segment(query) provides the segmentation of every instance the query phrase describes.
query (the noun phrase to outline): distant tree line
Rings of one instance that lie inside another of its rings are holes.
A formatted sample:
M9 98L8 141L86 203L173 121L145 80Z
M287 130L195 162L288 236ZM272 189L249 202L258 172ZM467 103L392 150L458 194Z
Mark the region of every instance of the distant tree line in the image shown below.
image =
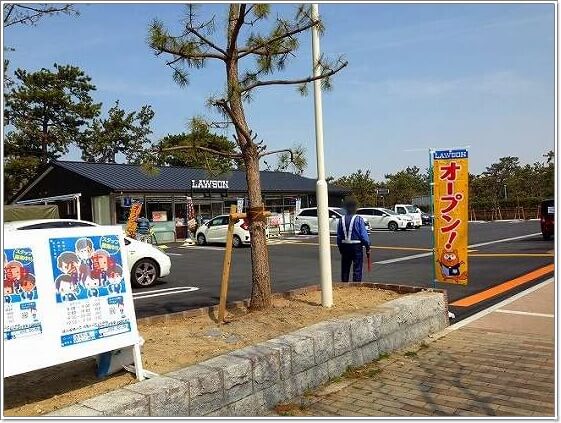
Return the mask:
M102 115L103 103L95 101L93 97L96 87L89 76L77 66L54 64L52 69L45 68L32 72L18 68L9 80L4 80L5 91L4 102L4 201L8 201L40 171L41 166L66 154L72 146L79 148L83 161L109 163L122 162L136 164L148 163L161 166L184 166L204 168L215 174L221 174L233 169L243 168L243 160L233 158L237 149L236 143L224 136L213 133L208 126L199 124L197 119L193 119L187 132L166 135L160 139L154 139L151 125L155 114L150 105L144 105L138 110L124 110L118 100ZM289 160L288 153L280 154L274 170L285 170L301 174L307 165L305 148L298 145L293 148L293 158ZM182 146L193 147L188 149L166 150ZM265 163L266 169L273 170L269 164Z
M473 209L488 210L500 207L506 208L523 207L531 208L537 206L541 200L554 197L554 152L550 151L543 156L544 160L530 164L522 165L518 157L509 156L501 158L496 162L487 167L485 171L478 175L469 173L469 207ZM383 204L391 206L397 203L410 203L414 197L430 195L430 179L428 169L423 172L415 166L404 169L392 174L386 174L384 181L377 181L370 176L370 171L359 170L351 174L338 178L330 178L331 183L350 189L353 196L361 206L379 206ZM383 199L375 194L377 188L385 188L390 191Z

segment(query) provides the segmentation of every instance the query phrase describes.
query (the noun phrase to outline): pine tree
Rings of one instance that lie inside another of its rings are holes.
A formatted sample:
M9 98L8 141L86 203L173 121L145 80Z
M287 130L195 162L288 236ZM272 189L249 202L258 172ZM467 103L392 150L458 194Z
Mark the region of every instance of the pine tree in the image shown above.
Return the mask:
M69 65L59 65L54 63L54 71L44 68L38 71L30 73L20 68L15 71L15 85L5 98L5 123L13 128L7 133L10 154L24 156L38 156L42 164L67 152L70 144L80 141L81 134L87 123L99 113L100 105L94 102L90 94L95 88L90 77L77 67Z
M272 17L270 4L229 4L225 21L220 25L215 25L216 17L206 20L200 20L193 5L188 6L186 15L182 21L182 31L174 37L161 21L155 20L150 27L149 42L156 55L171 56L167 63L173 70L173 78L181 85L186 85L188 81L187 68L201 69L211 60L223 64L225 92L221 96L209 98L209 104L217 109L234 129L236 142L245 167L250 207L250 220L252 276L251 310L271 307L271 282L265 232L266 221L258 212L263 206L260 180L259 165L261 157L278 152L267 151L263 141L257 141L257 135L251 129L246 117L245 104L257 90L268 86L297 85L302 93L306 92L307 83L321 79L323 88L331 88L330 78L346 66L347 62L341 59L331 64L324 59L314 65L320 72L318 76L309 76L298 79L269 79L270 75L284 70L289 61L297 52L299 45L299 37L315 26L323 30L321 19L312 15L309 5L299 6L293 18ZM225 41L222 46L212 38L217 28L223 28L225 32L218 37Z
M143 157L150 141L148 137L152 132L150 126L154 113L150 106L144 105L139 111L127 112L119 106L119 101L109 110L107 119L94 119L91 125L85 132L79 143L84 161L94 162L115 163L117 154L123 154L129 163L139 163Z

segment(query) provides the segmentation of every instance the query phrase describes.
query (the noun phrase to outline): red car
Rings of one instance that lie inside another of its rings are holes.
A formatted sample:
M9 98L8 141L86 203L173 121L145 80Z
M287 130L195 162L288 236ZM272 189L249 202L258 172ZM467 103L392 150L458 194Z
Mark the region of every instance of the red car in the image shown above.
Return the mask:
M544 240L549 240L554 234L554 216L555 211L554 204L554 199L542 201L540 208L540 221L542 234Z

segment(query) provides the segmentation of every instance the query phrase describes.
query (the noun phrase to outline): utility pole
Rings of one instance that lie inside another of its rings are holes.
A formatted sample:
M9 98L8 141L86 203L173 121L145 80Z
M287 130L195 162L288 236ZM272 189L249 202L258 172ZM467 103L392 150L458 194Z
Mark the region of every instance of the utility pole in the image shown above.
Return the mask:
M333 304L331 262L330 239L330 233L328 211L328 197L324 158L322 104L321 80L317 79L313 82L314 86L314 100L316 143L317 175L316 190L319 233L319 255L322 306L330 308ZM316 24L312 28L312 55L313 77L321 75L321 68L319 63L320 57L320 51L319 32ZM319 18L318 4L312 4L312 20L316 22Z

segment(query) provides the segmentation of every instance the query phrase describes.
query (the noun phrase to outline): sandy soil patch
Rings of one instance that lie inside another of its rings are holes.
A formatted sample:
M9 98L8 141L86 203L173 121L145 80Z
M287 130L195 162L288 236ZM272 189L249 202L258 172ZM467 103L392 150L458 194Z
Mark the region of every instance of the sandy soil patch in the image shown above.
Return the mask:
M399 294L391 291L360 287L334 288L334 307L330 309L321 308L320 291L301 294L292 299L275 299L273 310L248 314L243 308L227 315L231 323L219 325L213 320L214 316L203 316L185 319L179 318L168 323L150 324L139 322L139 330L146 342L142 350L145 369L161 374L194 364L230 351L273 338L321 321L352 313L365 312L387 301L397 298ZM4 379L4 415L9 416L32 416L44 414L135 382L134 376L125 372L99 380L95 375L95 359L89 358L78 361Z

